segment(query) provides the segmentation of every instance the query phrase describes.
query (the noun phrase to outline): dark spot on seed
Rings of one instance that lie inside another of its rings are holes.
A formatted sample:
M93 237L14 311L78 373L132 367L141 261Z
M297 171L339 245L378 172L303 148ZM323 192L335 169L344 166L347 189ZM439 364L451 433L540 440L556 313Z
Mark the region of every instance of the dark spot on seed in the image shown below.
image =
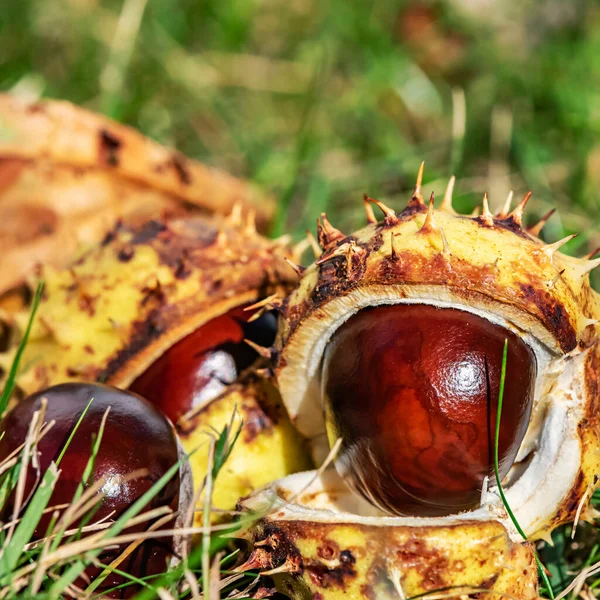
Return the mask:
M97 381L102 382L106 381L132 360L137 354L150 345L151 342L160 336L164 329L163 325L159 322L158 309L154 309L142 320L137 321L132 324L132 334L127 346L118 352L109 361L105 369L96 376Z
M111 230L107 232L102 241L100 246L104 247L108 245L115 240L119 232L123 226L123 222L119 219Z
M504 219L494 219L494 225L498 227L509 231L525 239L532 239L531 237L515 219L512 215Z
M171 163L173 166L181 183L185 185L190 185L192 181L191 176L187 167L185 158L181 154L175 153L172 156Z
M575 331L570 323L568 314L564 306L545 290L537 288L530 284L520 284L521 291L525 299L537 307L543 316L544 325L557 336L562 347L568 352L574 349L577 345L577 337Z
M132 246L128 245L124 247L119 251L117 256L119 261L124 262L129 262L133 257L135 253L134 249Z
M177 279L185 279L189 277L192 271L187 260L183 257L178 257L176 260L176 265L174 274Z
M146 244L152 241L162 233L167 231L167 226L165 223L155 220L150 220L139 229L131 239L131 245L137 245Z
M99 158L100 162L108 165L112 167L117 167L119 163L119 159L118 154L123 143L118 138L108 131L104 129L100 129L100 135Z
M339 550L339 546L330 540L326 540L323 546L319 546L317 549L317 555L321 558L326 560L330 560L334 558L338 554Z

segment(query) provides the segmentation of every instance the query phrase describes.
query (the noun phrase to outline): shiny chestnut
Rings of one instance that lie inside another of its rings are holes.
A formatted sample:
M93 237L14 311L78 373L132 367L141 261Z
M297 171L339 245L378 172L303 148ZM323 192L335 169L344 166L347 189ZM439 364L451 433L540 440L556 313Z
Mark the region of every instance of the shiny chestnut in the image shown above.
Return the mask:
M537 369L535 355L529 346L514 332L474 314L453 308L437 308L430 305L401 304L362 309L338 329L326 347L322 371L322 396L330 444L341 437L343 443L336 459L337 469L351 486L380 508L394 514L421 516L447 515L477 506L485 476L493 478L495 430L504 345L508 339L506 380L499 438L499 469L501 478L506 475L513 463L529 423Z
M68 505L72 500L90 457L94 438L98 433L103 415L110 408L91 477L86 487L104 477L105 481L98 496L98 503L88 521L92 523L102 519L115 520L162 477L178 460L178 448L173 428L166 418L148 402L135 394L107 386L95 384L67 383L45 389L19 402L0 422L0 431L5 432L0 442L0 462L25 441L34 412L40 409L43 397L47 399L45 422L55 423L38 444L39 465L41 474L57 459L85 408L92 401L60 463L60 475L48 506ZM144 541L118 568L138 577L163 573L173 552L171 540L166 538ZM180 479L178 474L151 501L145 510L161 506L169 506L177 511L179 501ZM29 464L24 498L28 498L38 483L37 470ZM45 535L51 520L51 511L41 516L32 539L39 539ZM127 582L121 575L112 574L101 585L100 592ZM107 565L119 555L124 548L112 549L101 554L98 560ZM136 586L128 586L109 595L113 597L127 597L140 589ZM4 522L12 517L14 499L10 498L0 517ZM102 569L90 566L86 571L88 578L93 579ZM143 531L152 523L145 523L125 531ZM144 471L133 478L127 477L135 471ZM79 522L69 525L76 528Z
M150 401L174 422L197 406L202 406L223 392L227 386L235 382L240 373L251 365L259 356L244 340L248 339L261 346L270 346L274 341L276 329L276 317L271 313L265 313L259 318L249 322L252 312L244 311L242 306L210 321L171 347L131 384L130 389Z

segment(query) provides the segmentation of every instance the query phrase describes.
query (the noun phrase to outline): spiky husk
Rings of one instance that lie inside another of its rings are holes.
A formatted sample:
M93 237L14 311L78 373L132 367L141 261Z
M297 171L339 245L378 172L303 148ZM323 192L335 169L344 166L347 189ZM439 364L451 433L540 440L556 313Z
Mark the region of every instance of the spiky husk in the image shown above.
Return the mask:
M45 281L44 292L22 360L24 367L17 379L18 395L26 395L52 385L69 381L100 381L125 389L159 357L175 343L209 321L235 307L255 302L267 293L286 290L297 277L286 261L289 253L280 243L267 240L254 232L253 222L236 213L224 222L193 218L165 222L151 221L141 228L117 227L98 245L81 254L68 268L61 270L45 267L40 275ZM249 378L246 386L236 385L205 407L201 406L176 425L188 453L209 441L205 433L211 427L219 429L230 419L235 405L244 419L244 428L233 458L219 480L215 491L218 508L233 509L238 498L269 480L310 465L305 449L297 433L288 423L286 413L274 388ZM20 334L28 318L28 309L10 318L13 333L12 345L0 358L0 363L6 370L12 361ZM206 456L199 450L191 459L197 486L206 473ZM250 457L257 459L256 467L249 468Z
M591 289L588 274L600 261L573 258L558 251L567 240L548 245L522 227L522 214L529 195L512 211L491 215L486 197L480 217L455 214L448 195L438 210L422 201L419 182L408 207L398 215L378 201L366 199L382 208L384 218L347 237L323 219L319 226L319 238L324 254L305 272L297 289L286 299L278 341L278 382L292 420L303 435L310 439L317 460L327 452L319 389L319 365L326 343L338 327L361 308L383 304L422 303L453 307L477 313L516 332L535 348L540 370L531 424L517 460L531 460L525 476L520 477L523 496L518 496L511 485L507 494L527 535L547 538L553 528L574 518L584 493L593 486L600 467L600 426L597 408L600 394L597 381L600 350L597 321L600 317L599 295ZM510 530L511 525L494 488L484 499ZM584 508L583 515L588 519L592 513Z
M227 426L231 426L231 437L241 428L240 434L225 464L219 474L212 500L213 507L225 511L232 511L240 497L248 495L264 485L288 474L306 470L312 466L305 444L290 422L278 392L270 377L249 373L236 383L228 387L223 394L199 410L187 415L178 422L177 430L184 447L189 453L194 452L191 463L195 482L201 482L206 475L209 458L208 434L223 430Z
M255 211L260 225L268 222L273 213L273 201L250 184L192 160L145 137L131 128L63 101L28 102L7 94L0 94L0 232L3 242L2 268L0 272L0 294L21 282L39 261L57 266L67 264L82 243L89 244L100 240L119 218L132 225L165 214L181 214L189 210L227 214L237 202L247 211Z
M253 549L249 558L239 570L254 570L273 577L279 591L294 599L319 598L326 600L341 598L410 598L433 592L452 594L452 597L477 597L481 594L531 600L538 598L536 566L533 548L528 544L513 542L505 528L495 520L478 521L456 518L439 519L420 524L380 515L360 517L353 512L373 513L372 507L355 505L361 501L347 497L348 491L333 470L319 477L310 472L291 476L240 503L240 507L257 517L257 521L243 535Z
M45 283L44 293L22 362L29 366L18 378L19 389L28 394L47 386L68 381L98 381L125 388L169 347L211 319L237 306L257 301L261 294L284 288L296 276L285 260L288 252L277 243L265 239L243 226L212 223L200 218L182 220L150 221L140 228L117 227L107 235L102 243L85 252L66 269L60 270L44 267L39 276ZM15 329L20 330L28 317L27 310L14 317ZM11 352L3 356L3 364L9 364L13 356Z

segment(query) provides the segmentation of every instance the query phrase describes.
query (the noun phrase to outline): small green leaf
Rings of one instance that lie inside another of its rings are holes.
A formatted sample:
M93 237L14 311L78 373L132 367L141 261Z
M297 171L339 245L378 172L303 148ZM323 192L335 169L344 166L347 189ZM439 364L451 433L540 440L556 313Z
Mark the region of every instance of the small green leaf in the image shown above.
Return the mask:
M240 435L243 427L243 423L240 424L232 439L230 439L230 435L233 424L233 419L231 424L225 426L215 444L215 450L212 471L213 482L231 454Z

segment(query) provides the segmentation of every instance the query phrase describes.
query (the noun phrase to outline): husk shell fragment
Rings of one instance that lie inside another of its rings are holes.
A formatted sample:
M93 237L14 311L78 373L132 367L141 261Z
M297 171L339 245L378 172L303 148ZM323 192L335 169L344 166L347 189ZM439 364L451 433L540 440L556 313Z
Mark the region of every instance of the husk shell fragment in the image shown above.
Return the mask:
M0 235L3 241L2 269L0 273L0 294L21 283L40 261L59 267L68 263L81 246L99 242L119 219L132 226L150 219L193 212L228 214L237 202L245 212L255 212L260 226L266 225L273 213L273 200L248 183L194 161L145 137L133 129L64 101L48 100L29 102L8 94L0 94Z
M211 319L235 307L257 301L262 294L285 286L295 275L285 260L286 252L282 247L240 227L231 227L197 218L168 221L150 221L140 228L117 227L107 235L102 243L84 253L68 268L61 270L44 267L39 275L45 281L45 290L23 358L24 369L18 379L18 387L27 394L53 384L68 381L98 381L125 388L169 347ZM26 310L13 318L16 332L21 331L28 315ZM13 350L2 357L3 364L9 365L15 349L13 344Z
M239 570L256 570L273 578L279 591L292 598L319 598L326 600L341 598L413 598L421 594L446 593L453 597L477 597L481 594L526 600L538 598L535 557L531 545L512 541L506 529L495 520L441 519L419 522L415 519L410 522L379 515L361 517L346 511L351 505L343 501L348 492L333 470L317 478L310 472L289 477L248 499L241 501L240 507L256 515L257 520L243 535L253 549L247 561ZM360 506L359 511L373 512L371 508Z
M118 226L108 233L101 243L84 252L67 268L59 270L44 266L40 274L45 283L44 292L22 360L24 366L17 379L17 396L24 396L51 385L71 381L99 381L125 389L174 344L212 319L227 313L230 309L253 303L277 291L284 292L297 277L286 260L289 253L279 242L270 241L254 233L253 221L235 213L231 218L209 221L200 217L165 221L150 221L138 228ZM234 384L207 405L202 404L175 424L186 451L192 453L191 464L196 486L201 484L206 473L209 436L229 425L235 407L244 424L240 438L216 486L214 499L218 509L231 510L241 495L247 494L270 480L311 465L301 438L290 424L276 389L266 379L248 376L244 381ZM29 316L27 308L6 320L12 331L10 348L0 356L0 364L6 372L15 354L18 342Z
M195 482L201 482L206 475L209 458L209 436L230 426L230 436L234 437L239 430L240 434L219 475L212 499L213 507L223 511L233 511L239 498L250 494L267 483L291 473L306 470L312 466L305 444L290 422L277 390L268 378L250 373L229 387L224 393L201 409L181 418L177 425L177 430L183 445L188 453L194 452L191 462Z

